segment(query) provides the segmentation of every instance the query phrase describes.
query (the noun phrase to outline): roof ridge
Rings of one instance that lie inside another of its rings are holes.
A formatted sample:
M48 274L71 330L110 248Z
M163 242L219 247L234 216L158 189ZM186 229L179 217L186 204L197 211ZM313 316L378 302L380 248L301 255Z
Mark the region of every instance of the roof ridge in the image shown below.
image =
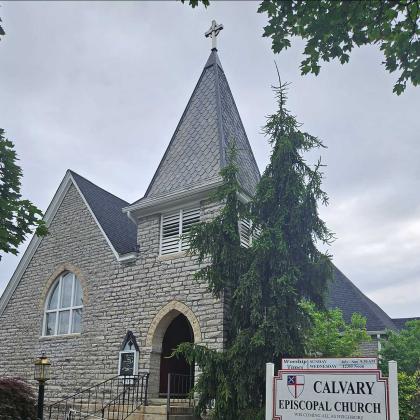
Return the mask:
M246 140L250 149L252 150L251 144L250 144L248 136L243 123L241 115L236 104L235 98L230 88L230 84L226 83L231 99L232 97L233 104L239 117L239 121L241 125ZM258 166L254 153L251 153L252 158L255 165L258 170L259 175L261 178L261 173ZM227 78L223 68L220 68L225 78L227 83Z
M392 318L393 323L394 323L398 330L400 330L400 331L406 328L406 323L410 321L416 321L420 320L420 317L403 317L401 318Z
M204 69L205 69L212 66L213 65L217 64L221 69L223 72L223 69L219 58L217 53L217 49L212 49L208 59L204 67Z
M420 315L419 317L402 317L390 318L393 320L415 320L420 319Z
M221 98L220 85L219 76L219 67L218 63L219 59L216 50L212 50L212 54L211 57L215 57L213 65L215 70L215 78L214 78L216 97L217 126L219 135L219 138L220 170L226 166L226 159L224 147L225 139L225 135L223 125L222 109ZM223 73L222 67L220 69Z
M135 252L137 241L137 231L135 223L121 210L128 205L128 203L83 177L73 171L69 170L68 174L75 186L78 190L106 238L109 244L117 257L126 253Z
M173 133L170 141L164 153L154 174L143 197L143 198L147 197L155 181L168 153L170 148L174 141L177 133L190 107L193 98L201 82L206 71L209 66L205 65L196 84L184 110ZM133 204L137 202L142 199L139 199L132 203Z
M76 176L81 178L85 181L89 183L95 187L112 196L117 199L121 201L126 205L130 203L123 199L108 191L94 183L85 177L81 175L70 169L66 170L72 175L76 175Z

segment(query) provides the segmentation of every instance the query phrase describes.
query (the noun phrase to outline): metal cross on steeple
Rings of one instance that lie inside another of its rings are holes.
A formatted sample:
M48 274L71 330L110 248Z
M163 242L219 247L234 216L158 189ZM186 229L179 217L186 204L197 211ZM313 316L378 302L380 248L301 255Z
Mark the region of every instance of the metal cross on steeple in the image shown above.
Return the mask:
M216 38L221 30L225 29L224 28L222 24L217 24L215 20L213 20L210 28L206 33L205 31L205 36L206 38L210 36L212 39L212 50L217 50L217 45Z

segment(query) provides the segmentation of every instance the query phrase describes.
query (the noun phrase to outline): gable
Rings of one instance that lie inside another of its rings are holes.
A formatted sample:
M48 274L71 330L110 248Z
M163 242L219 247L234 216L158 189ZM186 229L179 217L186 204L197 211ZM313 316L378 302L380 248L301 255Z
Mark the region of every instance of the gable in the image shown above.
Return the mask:
M75 177L83 178L68 170L43 217L50 232L46 237L42 238L35 235L32 238L4 292L0 299L0 316L3 312L37 251L42 247L48 243L56 240L59 245L61 244L58 238L62 238L63 234L74 234L73 241L78 242L77 235L81 238L85 235L90 235L92 241L96 243L103 243L103 252L108 253L114 260L123 261L136 254L120 255L102 227L77 183ZM54 254L58 253L60 247L51 248L50 252ZM134 226L134 231L136 227L127 217L127 222ZM87 192L87 188L82 183L82 189ZM115 208L115 206L109 205L106 209ZM93 194L87 198L92 202ZM78 214L83 215L83 217L74 217ZM118 211L125 217L121 210L117 208ZM89 248L84 251L89 253ZM93 188L91 192L95 192Z

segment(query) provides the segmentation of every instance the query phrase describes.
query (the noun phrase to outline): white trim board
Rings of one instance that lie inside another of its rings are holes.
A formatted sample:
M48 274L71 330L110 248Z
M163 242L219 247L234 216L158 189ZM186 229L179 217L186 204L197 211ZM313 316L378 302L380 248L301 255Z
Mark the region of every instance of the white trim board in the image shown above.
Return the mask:
M44 215L43 219L48 228L54 218L61 204L71 185L74 185L101 232L105 238L113 253L118 262L127 262L135 259L137 255L136 253L132 253L121 255L116 251L93 212L69 170L68 169ZM0 316L2 315L9 301L17 287L22 277L40 244L42 239L34 234L18 265L0 298Z

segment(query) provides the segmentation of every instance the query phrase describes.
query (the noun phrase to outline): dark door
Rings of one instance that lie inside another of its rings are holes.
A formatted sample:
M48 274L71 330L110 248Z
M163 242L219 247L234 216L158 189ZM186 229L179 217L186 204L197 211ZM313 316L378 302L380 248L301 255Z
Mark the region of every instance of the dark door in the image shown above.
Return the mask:
M174 349L180 344L184 342L194 342L193 332L190 324L188 320L184 315L180 314L174 319L168 327L164 336L162 344L161 362L160 369L160 385L159 392L163 395L167 395L168 377L168 373L174 374L171 383L171 393L188 393L193 385L193 379L194 367L187 363L184 357L170 357Z

